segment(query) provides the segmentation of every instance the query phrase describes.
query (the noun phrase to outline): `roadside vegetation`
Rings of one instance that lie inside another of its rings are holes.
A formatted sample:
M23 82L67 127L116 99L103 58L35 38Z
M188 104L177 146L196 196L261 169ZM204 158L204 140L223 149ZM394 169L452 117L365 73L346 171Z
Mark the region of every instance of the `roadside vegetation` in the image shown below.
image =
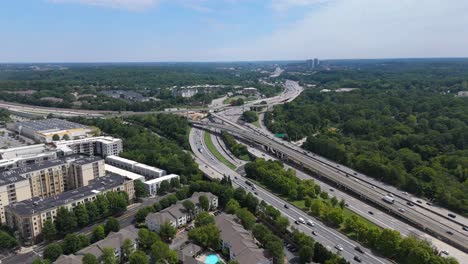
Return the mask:
M425 197L433 202L468 217L468 98L456 97L457 91L468 91L468 61L428 61L389 62L385 64L370 61L347 65L348 69L318 72L312 76L288 76L302 82L317 84L317 88L306 89L303 94L291 103L275 107L273 112L265 115L265 123L273 133L286 133L288 140L297 140L307 136L303 148L355 169L377 179L419 196ZM339 87L360 88L349 92L334 92ZM331 92L319 92L328 88Z
M316 217L329 226L339 230L349 237L361 243L382 255L399 263L417 264L432 263L458 263L454 258L443 258L438 256L438 252L434 250L430 244L425 241L419 240L413 237L404 237L397 231L390 229L383 229L364 219L346 208L346 204L344 200L339 200L334 197L330 198L327 192L323 190L311 180L301 180L295 176L295 172L291 169L285 170L280 162L276 161L266 161L262 159L258 159L245 165L246 176L258 182L270 190L293 202L294 204L312 216Z
M242 144L236 142L235 138L230 134L225 131L222 131L221 136L222 139L229 150L232 153L238 158L246 161L250 161L251 160L250 155L248 151L246 146Z

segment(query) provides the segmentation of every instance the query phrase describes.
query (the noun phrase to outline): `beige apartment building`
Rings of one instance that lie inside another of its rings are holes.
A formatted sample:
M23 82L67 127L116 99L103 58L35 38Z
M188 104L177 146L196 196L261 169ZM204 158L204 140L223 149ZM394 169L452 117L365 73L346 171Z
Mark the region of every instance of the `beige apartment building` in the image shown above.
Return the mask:
M6 220L4 211L4 207L12 203L17 202L36 197L44 198L57 195L69 190L88 185L91 180L105 176L104 160L98 157L91 157L83 155L73 155L60 159L43 161L41 163L29 165L0 172L0 223L3 224Z
M123 177L115 175L109 175L91 180L87 186L81 187L74 190L65 192L53 197L43 198L38 197L11 204L5 208L6 221L9 227L16 229L25 241L36 242L42 232L43 223L48 219L54 221L59 207L64 207L71 210L76 206L80 204L84 204L95 200L97 195L105 194L110 191L122 191L127 193L130 200L134 198L133 187L133 182ZM127 192L128 190L132 190L132 192Z

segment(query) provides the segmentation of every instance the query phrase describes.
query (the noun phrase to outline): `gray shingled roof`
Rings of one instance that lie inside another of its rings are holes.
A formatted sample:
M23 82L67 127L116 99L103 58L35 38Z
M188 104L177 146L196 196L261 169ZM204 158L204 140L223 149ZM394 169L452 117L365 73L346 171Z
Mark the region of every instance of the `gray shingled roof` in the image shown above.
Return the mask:
M236 222L234 216L222 213L215 217L216 224L221 231L220 235L222 240L227 243L231 246L230 251L237 257L234 259L240 263L264 263L268 261L265 250L262 249L257 246L253 237L250 232L244 229L240 224Z

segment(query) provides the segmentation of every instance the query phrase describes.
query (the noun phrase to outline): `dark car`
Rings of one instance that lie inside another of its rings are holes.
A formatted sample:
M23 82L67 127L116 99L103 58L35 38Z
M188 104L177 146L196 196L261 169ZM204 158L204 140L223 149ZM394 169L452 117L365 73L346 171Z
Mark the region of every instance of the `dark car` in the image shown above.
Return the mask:
M361 253L365 253L364 252L358 245L357 247L356 245L355 250Z
M361 258L357 257L359 256L354 256L354 260L357 262L362 262Z
M419 200L416 201L416 202L421 204L422 202Z
M290 207L286 204L284 204L284 208L288 209Z
M451 213L448 214L449 217L456 218L456 215L455 215Z
M464 231L468 231L468 227L467 226L463 226L462 228Z
M301 224L299 223L296 219L294 223L297 225Z
M368 211L369 214L373 215L375 214L371 211Z
M450 231L445 232L450 235L453 235L453 233L454 232Z
M314 229L312 232L313 235L317 236L318 235L316 231Z
M413 206L413 204L414 203L410 202L405 203L410 206Z

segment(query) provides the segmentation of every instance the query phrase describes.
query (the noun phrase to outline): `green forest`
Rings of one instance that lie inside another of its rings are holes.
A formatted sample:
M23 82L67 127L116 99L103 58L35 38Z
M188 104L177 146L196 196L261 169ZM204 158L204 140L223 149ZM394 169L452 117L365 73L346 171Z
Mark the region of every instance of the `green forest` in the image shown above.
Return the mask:
M44 67L39 70L34 70L26 65L21 65L11 68L0 64L0 100L49 107L88 109L94 110L133 111L142 111L161 110L165 108L177 106L199 106L208 104L213 99L223 96L228 92L234 92L234 86L246 87L254 86L263 94L271 96L281 92L281 86L271 86L260 83L258 79L268 75L255 70L258 64L253 65L246 63L233 64L199 63L187 63L159 64L143 63L141 64L64 64L63 68L49 67L42 65L33 67ZM216 88L200 88L199 93L190 98L174 97L171 90L173 86L206 85L224 85L224 87ZM101 92L111 90L134 91L149 99L146 101L134 101L106 96Z
M347 68L325 71L320 71L313 75L299 76L289 76L298 80L303 84L317 84L316 88L307 88L301 96L291 103L275 107L274 111L265 116L266 125L275 133L286 133L290 141L307 137L304 148L351 167L363 173L417 195L423 196L436 203L466 216L468 211L468 98L456 97L458 91L468 91L468 62L450 62L442 61L386 64L369 66L357 64ZM334 92L339 87L359 88L350 92ZM328 92L319 92L323 89L332 90Z
M145 164L163 169L171 173L179 174L181 177L181 182L185 183L188 180L196 180L201 179L201 173L198 169L198 165L193 160L190 154L180 146L188 143L175 143L182 141L181 136L188 132L188 125L182 121L182 117L168 114L167 116L149 116L136 118L134 122L132 119L124 120L118 118L106 119L95 119L75 118L73 121L88 125L95 126L101 129L105 134L121 138L123 139L124 146L124 150L121 154L122 157L128 158ZM181 125L181 129L172 131L163 130L176 123ZM185 141L188 141L188 137L184 137Z

